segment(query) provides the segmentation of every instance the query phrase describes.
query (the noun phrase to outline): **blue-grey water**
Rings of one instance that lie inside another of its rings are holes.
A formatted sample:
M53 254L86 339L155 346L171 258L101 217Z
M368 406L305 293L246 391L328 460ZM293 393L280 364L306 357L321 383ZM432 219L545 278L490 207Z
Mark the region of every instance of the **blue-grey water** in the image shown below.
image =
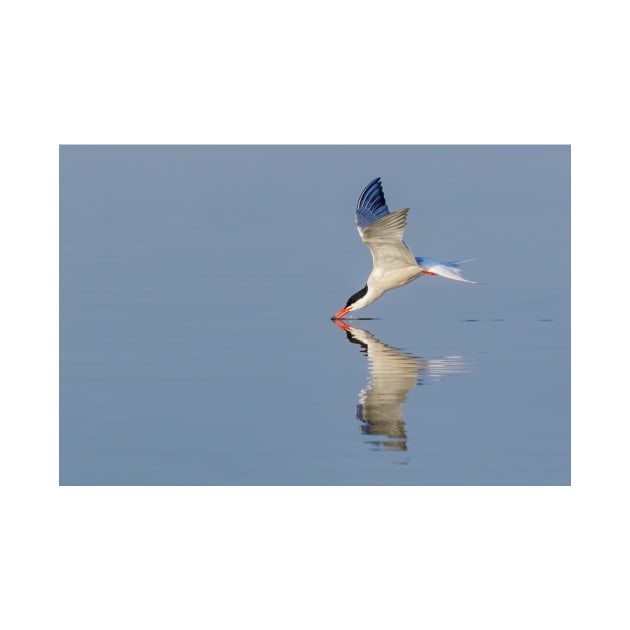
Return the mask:
M570 484L570 147L562 146L65 146L60 148L60 484L65 485L563 485ZM348 320L348 331L329 320L366 281L372 261L354 226L354 206L365 184L380 176L390 210L411 207L405 240L415 254L450 260L475 258L464 266L464 275L479 282L476 286L428 276L389 294L356 315L374 319Z

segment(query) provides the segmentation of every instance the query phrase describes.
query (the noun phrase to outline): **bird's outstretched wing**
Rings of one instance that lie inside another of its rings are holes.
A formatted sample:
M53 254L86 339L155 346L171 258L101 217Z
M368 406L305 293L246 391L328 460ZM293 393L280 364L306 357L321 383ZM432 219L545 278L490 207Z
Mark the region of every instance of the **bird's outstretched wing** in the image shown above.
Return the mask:
M367 227L361 233L361 238L372 254L374 268L384 272L407 267L418 267L413 254L403 240L403 234L405 229L408 207L383 216Z
M378 219L390 213L384 197L380 178L376 178L367 185L361 194L358 201L355 216L356 223L360 233L362 234L363 230Z

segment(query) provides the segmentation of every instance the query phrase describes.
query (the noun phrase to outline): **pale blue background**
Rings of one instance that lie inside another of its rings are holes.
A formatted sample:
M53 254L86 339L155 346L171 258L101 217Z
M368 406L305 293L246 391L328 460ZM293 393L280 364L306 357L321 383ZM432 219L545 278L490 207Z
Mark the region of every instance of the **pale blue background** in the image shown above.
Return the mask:
M570 483L570 148L566 146L307 146L169 147L63 146L60 155L60 484L119 484L301 484L564 485ZM471 370L413 389L404 408L407 451L388 451L377 437L363 434L354 409L368 376L367 360L328 319L365 282L372 261L354 226L353 211L363 186L380 175L390 210L411 207L405 239L415 254L447 259L476 258L465 266L465 275L481 283L475 286L427 277L387 295L359 314L380 319L359 323L384 342L421 357L464 356Z

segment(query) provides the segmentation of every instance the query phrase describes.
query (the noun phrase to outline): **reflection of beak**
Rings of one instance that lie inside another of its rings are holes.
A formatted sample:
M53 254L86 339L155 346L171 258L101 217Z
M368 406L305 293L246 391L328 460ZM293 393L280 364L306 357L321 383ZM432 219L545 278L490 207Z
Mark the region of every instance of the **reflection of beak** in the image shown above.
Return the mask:
M331 319L335 320L340 319L341 319L351 310L349 307L345 307L334 314Z
M348 331L353 330L341 319L331 318L335 325L339 328L347 332Z

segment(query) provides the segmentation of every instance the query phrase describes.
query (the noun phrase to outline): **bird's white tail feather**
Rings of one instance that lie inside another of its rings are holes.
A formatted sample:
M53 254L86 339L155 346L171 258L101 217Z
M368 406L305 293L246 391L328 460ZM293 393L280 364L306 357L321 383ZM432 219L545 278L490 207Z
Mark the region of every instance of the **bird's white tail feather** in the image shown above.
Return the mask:
M475 283L477 282L462 278L460 269L461 265L474 259L463 260L451 262L443 261L424 257L416 258L417 264L423 269L428 272L439 276L458 281L470 283Z

